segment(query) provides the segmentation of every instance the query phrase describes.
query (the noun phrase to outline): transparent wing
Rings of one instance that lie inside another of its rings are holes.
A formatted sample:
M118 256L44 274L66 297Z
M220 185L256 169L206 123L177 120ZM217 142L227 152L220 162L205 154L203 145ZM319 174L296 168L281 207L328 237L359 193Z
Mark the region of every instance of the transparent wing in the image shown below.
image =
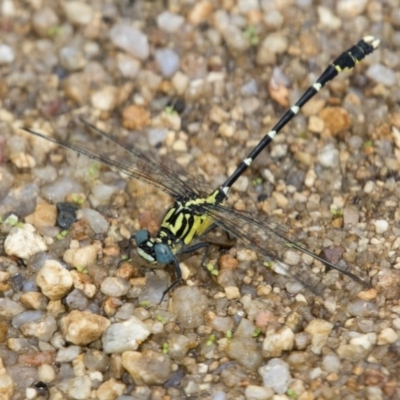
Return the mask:
M208 214L214 221L216 225L227 231L238 239L261 255L267 258L271 258L278 261L282 260L286 251L290 249L296 250L308 255L324 264L326 266L336 270L364 286L369 288L369 284L347 270L340 267L326 260L299 244L295 236L289 232L289 228L274 221L270 218L256 213L235 210L222 205L204 206L204 213ZM310 286L310 280L300 272L293 271L285 268L285 273L301 283L306 287L315 292L314 287Z
M196 186L196 180L201 184L201 180L197 179L186 172L183 168L169 160L164 162L156 155L149 152L144 152L131 145L126 144L123 140L98 128L85 120L81 119L84 124L104 138L106 142L96 142L96 146L94 146L94 140L89 143L76 143L62 140L50 137L28 128L22 128L34 135L45 139L64 147L75 151L110 167L113 167L131 177L148 183L154 187L169 194L173 197L195 198L205 196L204 185Z

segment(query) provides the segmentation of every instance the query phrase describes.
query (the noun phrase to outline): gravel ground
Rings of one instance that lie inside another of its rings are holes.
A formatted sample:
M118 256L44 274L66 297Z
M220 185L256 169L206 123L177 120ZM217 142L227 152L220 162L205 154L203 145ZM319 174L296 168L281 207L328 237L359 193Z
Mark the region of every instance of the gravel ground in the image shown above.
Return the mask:
M3 0L0 4L0 194L1 233L6 237L0 263L0 399L178 399L190 396L197 399L399 399L400 305L399 211L400 93L399 84L400 0L346 0L315 2L310 0L90 1ZM172 268L149 269L134 251L128 260L129 236L142 227L154 232L172 199L143 182L130 181L113 170L21 131L21 125L61 138L72 136L107 152L79 120L79 115L145 149L152 149L207 181L212 189L222 183L254 145L336 56L367 34L380 38L381 47L351 71L339 77L314 98L233 187L229 205L271 217L308 247L372 283L368 290L303 255L286 254L284 260L295 269L306 264L305 281L319 280L325 288L320 296L267 267L263 258L239 243L227 243L226 235L217 231L210 238L226 245L213 245L208 258L221 272L214 278L200 266L201 254L191 255L181 262L185 281L158 306L159 295L174 277Z

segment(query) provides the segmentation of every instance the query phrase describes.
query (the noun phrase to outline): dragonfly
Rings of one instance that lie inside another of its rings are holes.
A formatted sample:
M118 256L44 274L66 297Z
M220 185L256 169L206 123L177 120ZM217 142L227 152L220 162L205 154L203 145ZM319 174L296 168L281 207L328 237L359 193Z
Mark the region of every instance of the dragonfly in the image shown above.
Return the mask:
M369 54L378 48L380 40L372 36L365 36L359 42L342 53L329 65L313 85L309 87L294 105L290 107L276 124L260 141L222 185L213 190L207 191L198 176L194 176L173 166L173 163L160 160L154 155L127 144L117 136L104 131L82 118L84 124L113 145L118 151L109 151L109 145L101 146L101 149L93 149L93 143L74 143L49 136L26 127L21 128L29 133L81 154L122 172L128 176L145 182L173 197L175 202L162 219L158 233L153 237L147 229L141 229L131 237L136 242L138 255L152 264L172 265L175 272L175 278L162 294L162 298L183 280L178 256L204 249L202 265L204 265L209 245L207 241L196 240L215 227L221 228L264 257L280 260L284 251L288 249L293 249L305 254L320 262L329 268L336 270L362 285L369 288L369 284L356 275L314 253L298 242L297 238L290 234L290 229L266 216L251 212L231 208L225 205L231 188L237 180L251 165L254 160L273 140L280 131L299 113L300 109L330 81L343 71L352 69ZM295 272L285 269L285 273L309 288L308 282Z

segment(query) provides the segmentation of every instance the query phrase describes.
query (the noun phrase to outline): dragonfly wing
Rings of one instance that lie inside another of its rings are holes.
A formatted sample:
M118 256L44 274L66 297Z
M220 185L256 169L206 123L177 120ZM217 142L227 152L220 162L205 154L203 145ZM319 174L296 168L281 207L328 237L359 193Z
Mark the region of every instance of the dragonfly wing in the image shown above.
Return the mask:
M231 209L222 205L216 205L212 207L208 207L205 211L214 221L219 226L240 240L249 247L253 249L258 253L267 258L271 258L279 261L285 259L285 253L289 250L295 250L308 255L329 267L338 271L364 286L369 287L369 284L347 270L322 258L301 245L296 238L285 225L280 224L268 217L255 213ZM309 280L304 275L303 271L297 273L297 267L286 269L285 273L300 282L307 287L314 291L313 287L309 287ZM285 264L279 263L279 268L284 268Z

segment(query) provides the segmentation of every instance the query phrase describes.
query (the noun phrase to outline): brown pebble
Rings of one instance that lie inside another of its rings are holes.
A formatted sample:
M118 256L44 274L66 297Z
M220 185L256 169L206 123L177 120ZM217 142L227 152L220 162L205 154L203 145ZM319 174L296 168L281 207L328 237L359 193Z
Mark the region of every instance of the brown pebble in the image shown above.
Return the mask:
M49 365L53 364L55 357L55 352L53 351L42 351L44 352L39 352L31 354L24 354L20 355L18 359L20 363L27 365L34 366L39 366L44 364L48 364Z
M349 115L347 111L343 108L339 107L328 107L321 110L319 116L324 122L326 130L327 128L330 132L334 136L342 131L349 128L351 124L351 120Z
M138 274L138 269L134 267L131 263L127 262L122 262L124 263L121 263L119 268L116 270L114 275L117 277L124 278L122 279L128 280Z
M115 257L119 255L120 254L120 250L118 246L116 245L114 246L108 246L103 248L103 254L108 256Z
M213 6L211 2L206 0L205 1L201 1L196 4L195 5L192 9L188 16L188 21L193 24L197 25L206 20L212 12L213 10Z
M237 269L238 263L237 259L228 254L224 254L226 255L222 255L219 260L219 266L221 270L233 270Z
M366 301L370 301L376 298L377 294L377 292L375 288L371 288L371 289L363 291L359 293L358 293L357 297L361 299Z
M122 123L124 128L133 130L137 129L139 130L150 124L151 120L150 119L150 113L144 108L140 106L134 105L130 105L125 107L122 113L123 120Z

